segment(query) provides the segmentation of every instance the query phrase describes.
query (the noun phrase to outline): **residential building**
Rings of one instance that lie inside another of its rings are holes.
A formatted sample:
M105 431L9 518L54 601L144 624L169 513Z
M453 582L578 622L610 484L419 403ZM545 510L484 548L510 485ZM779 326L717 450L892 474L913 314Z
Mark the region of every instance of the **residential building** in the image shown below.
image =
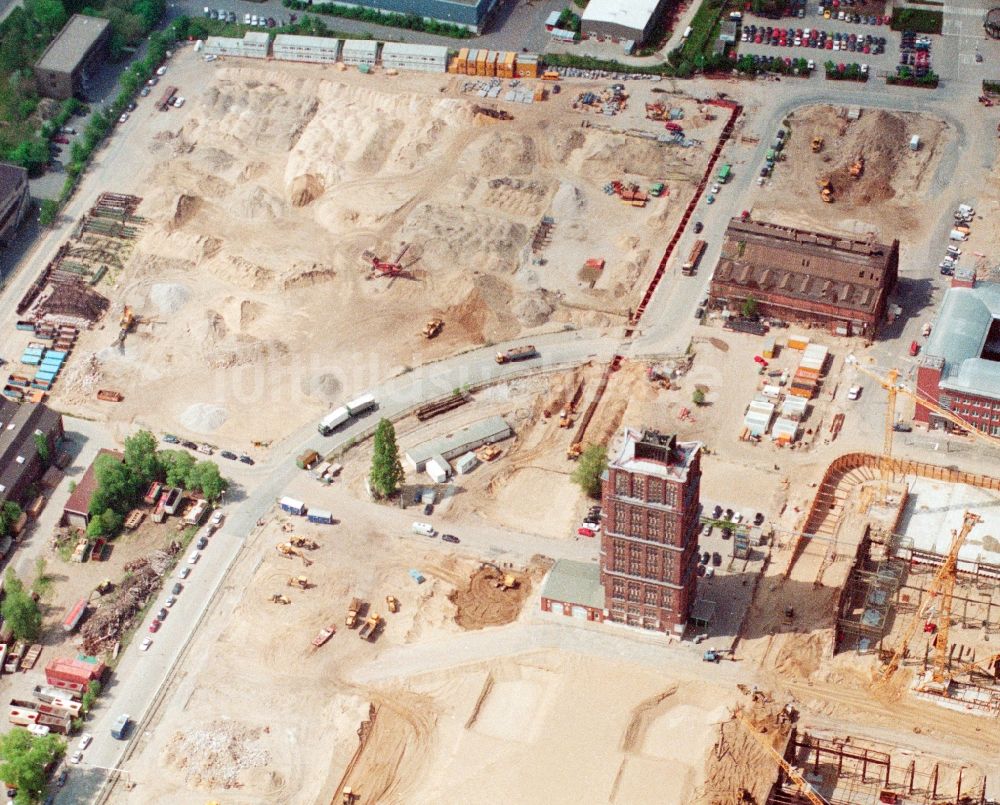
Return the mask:
M22 167L5 163L0 163L0 245L6 245L13 239L19 226L30 208L30 196L27 171Z
M84 93L89 79L105 55L111 34L110 20L75 13L45 50L35 66L35 72L39 92L46 97L62 100Z
M918 367L916 388L918 397L930 400L967 422L969 426L994 436L1000 436L1000 284L977 281L972 270L959 270L956 274L943 300L935 326L925 347ZM935 428L952 428L950 422L917 402L914 419Z
M714 305L739 313L747 299L753 298L758 316L824 327L833 334L874 336L886 313L888 297L897 282L899 241L884 245L869 238L811 232L770 223L733 218L727 227L721 252L710 286L710 297Z
M581 32L589 37L602 38L606 37L615 40L630 40L640 44L648 41L653 34L667 4L665 0L590 0L581 16Z
M0 502L12 501L25 508L30 501L31 493L46 471L46 463L38 451L36 436L44 437L50 460L55 458L58 445L63 436L63 422L60 414L41 403L16 403L0 397Z
M610 620L679 635L683 633L696 594L697 540L699 531L700 461L701 444L697 442L679 442L674 435L626 428L611 450L608 467L602 478L603 527L601 537L601 581L604 589L606 617Z
M97 480L94 467L98 459L104 455L111 455L119 461L124 461L124 454L117 451L101 448L94 460L85 472L64 507L62 520L64 525L85 529L89 523L90 518L89 505L92 497L97 488Z

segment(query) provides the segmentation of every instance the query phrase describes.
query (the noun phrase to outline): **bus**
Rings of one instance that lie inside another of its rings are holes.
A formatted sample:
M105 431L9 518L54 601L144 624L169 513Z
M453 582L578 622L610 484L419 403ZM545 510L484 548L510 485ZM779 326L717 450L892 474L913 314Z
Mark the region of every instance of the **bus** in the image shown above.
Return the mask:
M732 169L730 164L726 163L721 166L717 175L717 181L720 183L725 183L729 181Z

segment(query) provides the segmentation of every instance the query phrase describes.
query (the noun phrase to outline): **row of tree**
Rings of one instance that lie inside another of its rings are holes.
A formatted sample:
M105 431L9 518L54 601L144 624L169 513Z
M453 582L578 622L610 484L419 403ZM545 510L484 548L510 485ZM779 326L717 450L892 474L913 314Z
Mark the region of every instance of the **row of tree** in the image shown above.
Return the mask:
M139 503L145 491L154 480L200 493L209 501L216 501L228 486L228 481L221 476L218 465L211 461L195 461L188 452L177 450L158 450L156 439L150 431L140 431L125 440L124 461L107 454L99 456L93 465L98 487L90 499L89 510L92 517L86 533L91 537L112 536L121 528L125 515Z

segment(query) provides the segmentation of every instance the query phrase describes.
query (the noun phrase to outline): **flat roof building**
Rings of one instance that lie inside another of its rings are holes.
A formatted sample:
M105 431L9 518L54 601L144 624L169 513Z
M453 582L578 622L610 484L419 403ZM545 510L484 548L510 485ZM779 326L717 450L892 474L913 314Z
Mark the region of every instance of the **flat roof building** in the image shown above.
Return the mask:
M652 35L666 5L666 0L590 0L581 16L581 31L591 36L635 41L643 44Z
M46 463L39 454L35 436L42 435L48 446L50 461L55 458L57 445L63 436L63 422L60 414L41 403L15 403L0 397L0 503L9 501L21 504L28 502L30 488L38 482L46 470Z
M86 91L88 79L105 54L111 34L110 20L79 14L74 14L45 50L36 65L35 70L39 91L42 95L59 100L64 100Z
M448 64L448 49L442 46L387 42L383 45L381 57L383 66L387 68L427 72L446 72Z
M424 19L455 24L481 33L490 16L500 4L502 0L352 0L351 5L388 13L415 15Z
M319 63L333 63L338 60L343 40L319 37L284 34L279 34L275 36L272 53L275 59Z
M598 622L603 621L605 597L601 581L600 564L560 559L555 564L545 580L541 594L541 610L548 612Z
M675 436L654 431L626 428L609 451L609 465L602 477L602 516L605 520L601 535L600 570L607 619L652 630L683 635L697 591L700 478L700 442L678 442Z
M899 241L883 244L867 238L811 232L774 224L733 218L727 228L720 256L710 284L710 296L714 304L738 313L748 298L754 298L759 316L822 326L835 334L873 336L885 314L888 297L897 280Z
M406 464L413 470L419 472L423 470L429 460L438 456L447 461L484 445L490 444L510 438L514 432L501 416L493 416L472 424L445 436L422 443L406 451L405 458Z
M0 245L6 245L11 241L30 207L30 196L27 171L22 167L5 163L0 163Z
M968 423L970 427L994 436L1000 436L1000 284L977 281L971 270L959 270L945 295L936 324L924 349L917 372L917 396L932 401ZM918 402L914 418L935 428L951 428L950 422Z
M344 64L351 65L363 65L374 66L377 60L378 50L378 42L373 40L345 40L341 53Z

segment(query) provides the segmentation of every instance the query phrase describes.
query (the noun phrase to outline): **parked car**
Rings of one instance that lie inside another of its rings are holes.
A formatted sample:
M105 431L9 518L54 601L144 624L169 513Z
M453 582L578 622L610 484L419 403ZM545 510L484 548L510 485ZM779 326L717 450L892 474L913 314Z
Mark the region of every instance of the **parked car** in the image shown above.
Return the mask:
M196 546L198 550L204 550L208 545L208 540L204 537L200 537L197 542Z
M433 512L434 508L434 504L429 503L424 506L423 511L424 516L430 516Z
M161 621L154 618L151 622L148 628L151 633L154 633L158 631L161 625Z
M69 138L61 135L56 136L52 137L52 141L56 143L65 144L69 144Z
M450 543L457 544L461 541L457 536L450 534L442 534L442 540Z
M177 599L174 595L169 595L165 601L165 607L171 607L175 604Z
M249 456L250 455L242 454L237 458L240 462L250 466L253 466L255 463L254 459Z
M180 569L178 575L181 580L186 579L190 574L191 568L186 566Z
M907 433L912 431L912 426L908 423L902 422L898 422L893 425L893 430L897 432L902 432Z
M228 450L224 450L220 452L220 457L230 460L236 460L237 458L236 454Z
M592 529L584 527L577 528L577 534L580 536L591 538L595 536L595 533Z
M156 616L161 622L165 620L168 614L168 609L161 607L158 611Z
M141 97L145 97L149 95L151 90L148 86L144 86L140 91L140 95Z
M177 437L171 434L164 434L161 440L166 443L173 444L177 444L179 440Z
M125 123L129 118L129 113L127 112L123 112L117 121L121 124Z
M859 399L863 388L859 385L854 385L849 388L847 395L847 399L852 401Z
M78 764L82 761L83 757L83 753L77 750L70 758L70 762L73 764Z
M183 586L180 582L176 582L173 586L171 591L174 596L181 594L182 590L183 590Z
M159 67L156 71L156 75L161 77L166 74L167 70L167 67L168 66L164 65Z
M93 736L89 733L82 733L78 741L77 746L78 750L85 750L89 746L93 739Z
M722 565L722 558L721 554L717 552L713 552L712 557L712 564L717 567Z
M68 778L68 769L63 768L60 772L56 780L56 784L58 788L63 788Z
M200 558L200 553L196 550L189 555L187 559L188 564L194 564L198 562Z
M210 524L217 527L221 524L225 516L225 512L221 509L216 509L213 513L210 520Z
M144 652L148 650L151 646L153 642L153 638L146 636L142 641L139 646L140 650Z
M694 230L695 234L700 234L703 230L703 223L700 221L696 221L694 225Z
M765 515L761 512L757 512L754 517L753 522L756 527L762 525L765 519Z
M188 449L194 450L198 450L198 445L190 440L185 440L181 442L182 446Z

